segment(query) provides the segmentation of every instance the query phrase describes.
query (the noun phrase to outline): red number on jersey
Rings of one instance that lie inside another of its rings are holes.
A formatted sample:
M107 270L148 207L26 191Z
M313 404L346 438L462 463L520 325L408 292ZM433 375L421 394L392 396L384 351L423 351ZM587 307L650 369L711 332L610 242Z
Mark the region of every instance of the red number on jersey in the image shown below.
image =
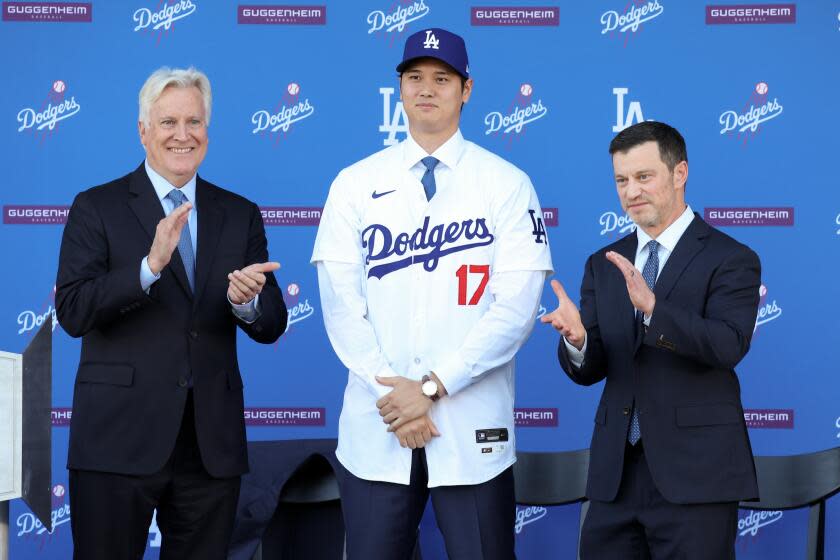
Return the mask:
M458 305L477 305L486 288L489 278L490 265L462 265L456 272L459 281L458 288ZM482 276L478 287L467 304L467 280L468 274L481 274Z

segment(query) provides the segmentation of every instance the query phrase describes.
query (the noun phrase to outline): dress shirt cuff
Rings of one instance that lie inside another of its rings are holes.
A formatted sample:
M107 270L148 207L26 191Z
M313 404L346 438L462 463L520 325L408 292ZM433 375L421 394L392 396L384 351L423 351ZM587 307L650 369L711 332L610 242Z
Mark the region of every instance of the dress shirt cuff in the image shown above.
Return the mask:
M581 368L584 360L587 344L587 338L585 335L584 343L581 349L579 350L575 347L563 336L563 341L565 345L570 362L576 368Z
M447 393L450 397L470 385L472 381L469 368L466 363L457 356L456 356L440 364L432 370L441 382L446 390Z
M243 304L236 304L230 301L229 296L228 298L233 314L246 323L250 324L256 321L259 317L261 313L259 302L259 293L250 301Z
M148 294L151 285L160 278L160 272L156 275L152 272L148 264L148 255L141 260L140 277L141 289Z

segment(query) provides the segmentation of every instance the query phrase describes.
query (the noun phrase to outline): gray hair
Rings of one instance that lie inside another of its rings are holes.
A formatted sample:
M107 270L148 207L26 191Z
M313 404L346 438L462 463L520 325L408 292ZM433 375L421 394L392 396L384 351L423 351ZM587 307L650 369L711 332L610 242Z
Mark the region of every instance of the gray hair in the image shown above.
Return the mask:
M146 126L150 126L150 111L152 106L160 97L167 87L177 87L181 88L196 87L202 95L206 119L206 126L210 124L212 96L210 82L205 74L193 67L186 69L162 67L150 75L139 92L139 118Z

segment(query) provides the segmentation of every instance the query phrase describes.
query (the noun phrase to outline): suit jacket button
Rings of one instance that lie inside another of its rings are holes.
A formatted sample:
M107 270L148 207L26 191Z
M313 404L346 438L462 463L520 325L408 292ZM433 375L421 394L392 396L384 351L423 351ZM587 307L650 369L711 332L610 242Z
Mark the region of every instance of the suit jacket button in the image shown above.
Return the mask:
M188 383L186 378L185 377L181 377L178 381L178 386L181 387L186 387Z
M198 339L198 332L194 330L191 330L189 333L190 337L195 340L196 339Z
M628 407L624 407L622 412L623 412L624 415L629 415L630 411L630 408Z

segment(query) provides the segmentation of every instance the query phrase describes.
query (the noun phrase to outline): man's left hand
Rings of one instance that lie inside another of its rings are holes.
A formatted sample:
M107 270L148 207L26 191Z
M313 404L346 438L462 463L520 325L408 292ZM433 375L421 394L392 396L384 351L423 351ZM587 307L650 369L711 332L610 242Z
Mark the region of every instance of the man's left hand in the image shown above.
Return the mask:
M268 262L264 263L256 263L248 266L240 270L235 270L228 274L229 284L227 295L231 302L239 305L248 303L262 291L266 281L265 273L271 272L280 268L280 264L276 262Z
M388 431L393 432L405 423L416 419L425 415L433 404L430 398L422 394L421 383L401 376L383 377L376 376L377 383L394 388L388 394L378 400L376 404L385 423L389 425Z
M616 266L620 270L624 277L630 299L634 307L648 317L652 315L655 304L655 296L648 286L641 274L630 261L618 253L609 250L606 254L606 258Z

